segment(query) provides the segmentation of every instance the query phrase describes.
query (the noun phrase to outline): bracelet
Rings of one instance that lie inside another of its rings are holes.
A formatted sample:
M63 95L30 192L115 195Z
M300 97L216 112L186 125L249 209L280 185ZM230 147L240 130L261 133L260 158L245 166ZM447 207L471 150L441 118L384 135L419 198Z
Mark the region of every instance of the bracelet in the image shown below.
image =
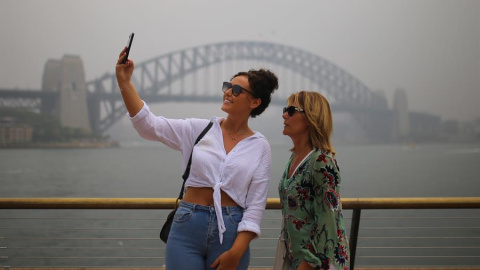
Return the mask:
M120 86L119 84L119 89L121 94L124 90L120 87ZM127 84L132 85L132 83L130 82Z

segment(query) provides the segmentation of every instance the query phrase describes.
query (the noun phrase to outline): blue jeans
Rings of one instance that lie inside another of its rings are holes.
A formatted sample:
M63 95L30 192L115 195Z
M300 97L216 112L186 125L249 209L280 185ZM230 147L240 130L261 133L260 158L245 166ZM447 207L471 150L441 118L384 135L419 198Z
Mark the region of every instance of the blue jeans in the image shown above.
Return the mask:
M226 229L223 238L223 244L219 242L217 219L213 206L204 206L181 201L179 206L175 214L173 223L170 231L165 253L167 270L200 270L213 269L210 266L220 255L231 248L236 238L238 223L242 220L243 214L243 209L238 206L232 206L222 207L222 213ZM246 270L249 264L250 254L249 247L240 260L237 269Z

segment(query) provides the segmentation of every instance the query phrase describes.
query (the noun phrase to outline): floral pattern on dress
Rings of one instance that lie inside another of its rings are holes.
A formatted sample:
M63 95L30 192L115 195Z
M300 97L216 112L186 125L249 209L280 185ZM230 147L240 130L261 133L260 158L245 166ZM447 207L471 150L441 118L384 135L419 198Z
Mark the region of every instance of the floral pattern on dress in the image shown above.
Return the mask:
M284 237L288 256L292 262L292 269L296 269L303 260L316 269L330 269L331 265L338 269L349 270L349 247L344 225L340 195L340 184L341 180L337 163L332 155L321 150L315 150L309 155L292 175L288 179L288 171L293 155L288 162L279 185L279 192L284 222L284 228L282 232Z

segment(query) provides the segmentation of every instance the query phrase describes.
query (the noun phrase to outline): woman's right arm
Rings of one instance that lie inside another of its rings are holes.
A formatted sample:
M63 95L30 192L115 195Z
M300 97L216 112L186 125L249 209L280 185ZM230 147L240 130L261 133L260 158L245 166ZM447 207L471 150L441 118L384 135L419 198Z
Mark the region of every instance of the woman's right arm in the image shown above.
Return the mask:
M134 68L134 63L132 60L128 59L126 63L122 65L122 61L126 56L126 46L120 54L116 66L116 74L117 82L119 87L126 107L128 112L131 117L135 116L143 107L143 102L137 92L131 80Z
M116 74L117 82L119 87L126 107L134 127L142 138L155 141L159 141L173 149L183 151L184 146L186 150L190 151L193 143L193 137L196 132L200 133L207 124L208 120L200 119L192 119L188 120L182 119L169 119L162 117L158 117L151 112L147 105L140 97L131 80L134 68L134 62L129 59L122 65L122 61L126 56L126 46L120 54L116 66Z

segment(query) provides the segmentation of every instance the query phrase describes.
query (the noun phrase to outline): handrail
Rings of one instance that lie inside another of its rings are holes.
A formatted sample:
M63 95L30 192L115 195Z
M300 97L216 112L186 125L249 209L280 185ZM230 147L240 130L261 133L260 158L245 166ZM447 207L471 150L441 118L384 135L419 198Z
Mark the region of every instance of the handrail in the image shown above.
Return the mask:
M176 198L0 198L0 209L170 209L174 208L176 202ZM342 198L343 209L434 209L473 208L480 208L480 197L413 197L411 198ZM279 198L268 198L266 209L280 209L280 202Z
M413 197L409 198L404 197L402 198L342 198L342 205L344 210L353 210L352 216L350 236L350 246L351 258L350 263L351 269L354 269L361 212L364 209L470 209L480 209L480 197ZM177 198L0 198L0 209L173 209L177 202ZM269 209L281 209L279 198L268 198L266 208Z

